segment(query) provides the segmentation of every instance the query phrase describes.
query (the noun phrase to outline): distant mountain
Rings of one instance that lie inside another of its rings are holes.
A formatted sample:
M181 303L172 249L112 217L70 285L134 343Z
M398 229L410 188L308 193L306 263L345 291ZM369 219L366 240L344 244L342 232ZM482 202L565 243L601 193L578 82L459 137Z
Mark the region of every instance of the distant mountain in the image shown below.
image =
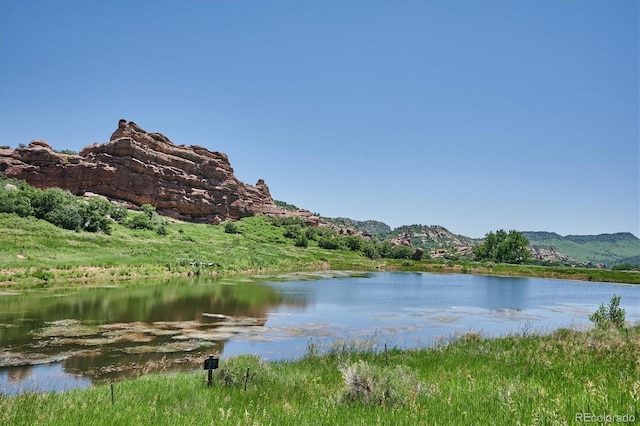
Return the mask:
M636 264L640 255L640 239L631 233L622 233L591 235L574 235L562 236L556 233L548 232L523 232L524 236L530 241L530 245L535 247L552 248L580 262L591 262L595 264L604 263L607 267L620 263L626 263Z

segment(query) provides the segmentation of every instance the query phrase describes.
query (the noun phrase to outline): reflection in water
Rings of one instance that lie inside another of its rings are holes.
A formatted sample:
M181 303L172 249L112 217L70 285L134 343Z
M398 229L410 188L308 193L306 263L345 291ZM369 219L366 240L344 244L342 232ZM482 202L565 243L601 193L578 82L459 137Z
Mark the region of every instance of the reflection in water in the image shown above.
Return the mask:
M555 280L413 273L371 273L354 277L342 272L328 276L324 272L311 282L308 276L294 274L284 277L243 277L241 284L228 279L178 280L159 285L128 288L101 288L76 291L0 295L0 393L14 394L26 390L52 390L88 386L92 380L105 380L164 371L189 371L201 368L201 362L208 354L219 353L224 357L244 353L255 353L267 359L287 359L303 356L310 341L330 344L334 338L367 338L389 346L414 347L429 344L445 336L474 330L493 335L521 332L523 328L547 331L555 328L588 325L588 315L615 293L620 295L629 322L640 320L640 293L635 286Z
M250 283L232 285L212 280L206 281L183 280L162 285L130 288L102 288L89 290L4 296L0 298L0 371L7 375L6 385L0 386L0 394L17 381L8 379L22 374L27 378L33 378L32 367L48 364L57 366L69 374L79 374L102 380L133 376L166 370L183 371L196 369L205 355L223 352L224 342L234 335L255 328L262 329L266 320L266 311L281 304L281 297L275 290L265 285ZM58 389L59 383L51 384L41 383L40 390ZM44 370L38 367L38 375L57 373L57 370ZM69 381L76 383L70 375ZM30 381L22 378L21 383Z

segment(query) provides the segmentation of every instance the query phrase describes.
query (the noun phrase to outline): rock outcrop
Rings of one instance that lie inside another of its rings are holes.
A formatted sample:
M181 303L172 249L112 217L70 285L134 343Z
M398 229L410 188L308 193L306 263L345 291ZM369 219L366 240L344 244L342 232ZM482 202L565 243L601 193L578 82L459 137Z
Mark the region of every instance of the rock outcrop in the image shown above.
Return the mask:
M552 246L548 246L538 245L533 244L529 246L529 250L531 254L533 259L540 261L550 262L558 262L577 263L576 260L559 251L556 247Z
M150 204L161 214L178 219L198 222L219 223L226 220L261 214L271 216L300 216L309 224L318 224L319 218L306 211L286 211L276 205L265 182L261 179L254 185L245 184L236 178L227 156L219 152L212 152L201 146L176 145L161 133L148 133L133 122L120 120L118 127L107 143L94 144L86 147L77 155L57 153L44 141L32 141L27 148L0 149L0 173L23 180L38 188L61 188L80 196L89 192L127 203L132 207Z

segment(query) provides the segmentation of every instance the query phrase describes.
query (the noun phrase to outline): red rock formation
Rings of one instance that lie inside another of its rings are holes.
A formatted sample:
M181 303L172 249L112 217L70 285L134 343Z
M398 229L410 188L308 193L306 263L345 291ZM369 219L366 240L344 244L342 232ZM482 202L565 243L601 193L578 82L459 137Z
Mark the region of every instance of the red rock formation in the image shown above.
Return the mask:
M226 220L261 214L272 216L301 216L309 223L317 223L318 218L306 211L290 212L276 206L265 182L261 179L254 185L245 184L237 179L226 155L198 146L176 145L161 133L147 133L134 123L120 120L118 127L107 143L92 145L84 148L79 155L69 155L54 152L45 141L32 141L27 148L18 148L14 150L0 149L0 171L8 176L24 180L35 187L44 188L58 187L80 195L90 192L137 206L147 203L155 206L159 213L183 220L216 223Z

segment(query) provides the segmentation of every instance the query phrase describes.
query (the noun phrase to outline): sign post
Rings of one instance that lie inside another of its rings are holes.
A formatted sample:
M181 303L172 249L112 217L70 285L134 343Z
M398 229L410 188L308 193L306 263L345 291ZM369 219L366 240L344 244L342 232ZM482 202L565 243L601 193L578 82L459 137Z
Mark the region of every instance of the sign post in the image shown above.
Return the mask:
M205 359L204 364L204 370L208 370L208 386L212 386L212 374L213 370L218 368L219 360L218 358L214 358L213 355L209 355L208 359Z

